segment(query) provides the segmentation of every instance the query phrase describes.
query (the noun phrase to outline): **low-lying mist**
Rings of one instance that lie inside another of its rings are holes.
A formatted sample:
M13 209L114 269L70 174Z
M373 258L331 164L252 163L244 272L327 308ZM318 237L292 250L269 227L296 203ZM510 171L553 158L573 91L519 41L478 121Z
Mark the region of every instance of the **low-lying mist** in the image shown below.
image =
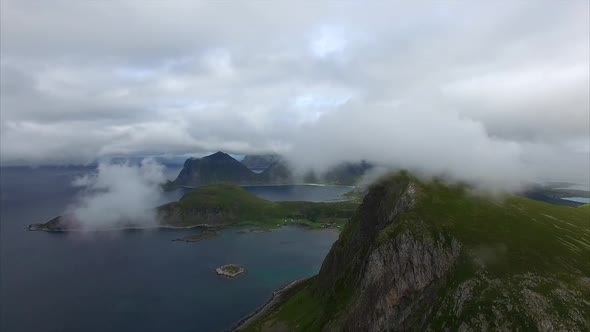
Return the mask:
M160 184L165 181L164 172L164 167L151 158L145 158L138 166L127 163L118 164L110 162L99 162L96 173L79 177L72 182L73 186L83 188L75 203L68 207L65 213L79 223L82 228L87 230L109 228L132 225L138 227L147 227L157 225L156 213L153 209L161 200L161 189Z
M369 182L385 172L404 169L421 176L441 176L452 181L466 182L486 190L517 192L530 183L552 179L584 183L588 182L589 156L587 151L558 154L559 149L548 149L545 145L512 141L491 135L481 123L465 117L453 110L432 106L417 107L413 105L379 105L358 103L344 106L338 111L326 115L304 129L305 134L297 135L292 146L285 151L286 158L301 172L310 168L319 173L341 162L357 162L363 159L379 167L363 181Z

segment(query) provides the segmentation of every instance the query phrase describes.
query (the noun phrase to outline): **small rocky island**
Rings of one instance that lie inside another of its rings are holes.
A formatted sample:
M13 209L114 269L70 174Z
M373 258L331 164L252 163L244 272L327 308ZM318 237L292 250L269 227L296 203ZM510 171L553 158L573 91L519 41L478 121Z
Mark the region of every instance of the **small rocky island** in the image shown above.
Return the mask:
M238 265L232 264L227 264L229 265L224 265L216 269L216 272L218 275L230 278L234 278L241 274L245 272L244 268Z

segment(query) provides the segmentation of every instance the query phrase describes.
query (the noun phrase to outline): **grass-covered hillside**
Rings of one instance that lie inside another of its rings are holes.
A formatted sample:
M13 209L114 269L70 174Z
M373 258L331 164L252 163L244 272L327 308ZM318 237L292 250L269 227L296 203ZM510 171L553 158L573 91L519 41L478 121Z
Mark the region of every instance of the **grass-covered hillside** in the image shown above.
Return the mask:
M437 182L424 183L408 174L402 173L390 177L373 186L325 260L319 275L290 291L281 303L272 307L262 318L242 328L251 331L306 331L461 330L470 331L493 330L550 330L579 331L590 330L590 206L575 208L551 205L515 196L498 198L474 194L468 187Z
M273 202L262 199L236 185L220 183L197 188L186 194L179 201L166 204L155 209L155 214L160 225L184 227L195 226L224 226L240 224L247 224L267 228L273 228L285 225L301 225L313 228L332 227L342 227L354 213L359 203L353 201L329 203L301 202ZM70 216L59 216L43 224L34 224L29 227L30 230L62 231L76 229L80 225ZM142 225L141 221L128 220L121 223L120 227L131 227Z
M229 184L215 184L195 189L184 195L179 201L168 204L158 208L161 224L180 226L186 226L203 224L212 225L249 224L267 227L275 227L287 224L300 224L312 227L320 227L332 224L338 226L343 225L353 214L359 204L352 202L320 203L310 202L272 202L258 197L235 185Z

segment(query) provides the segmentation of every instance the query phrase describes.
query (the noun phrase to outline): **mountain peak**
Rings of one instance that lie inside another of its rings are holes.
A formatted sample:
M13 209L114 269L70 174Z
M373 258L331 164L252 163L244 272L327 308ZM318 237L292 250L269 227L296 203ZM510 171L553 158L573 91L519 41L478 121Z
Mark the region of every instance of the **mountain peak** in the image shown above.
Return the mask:
M221 151L218 151L210 155L203 157L203 159L215 159L226 158L226 160L229 156L229 158L234 159L234 158L230 156L230 155L226 153Z
M238 184L249 184L257 182L256 174L252 172L238 161L228 154L220 151L215 153L199 159L187 159L182 170L174 181L174 185L181 186L200 186L212 183L227 182Z

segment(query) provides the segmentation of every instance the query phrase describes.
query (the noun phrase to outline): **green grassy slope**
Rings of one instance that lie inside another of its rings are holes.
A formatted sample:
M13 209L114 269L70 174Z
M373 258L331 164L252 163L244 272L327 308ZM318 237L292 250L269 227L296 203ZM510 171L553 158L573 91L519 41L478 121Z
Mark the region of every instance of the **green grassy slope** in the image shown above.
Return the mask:
M218 183L194 189L182 197L179 201L166 204L156 208L155 212L161 225L179 227L204 226L224 226L244 224L257 226L263 228L274 228L286 225L301 225L312 228L337 227L343 226L353 214L359 203L353 201L329 203L299 202L273 202L262 199L236 185L223 183ZM42 224L31 224L30 230L62 231L75 229L80 227L69 218L60 216ZM133 222L121 224L121 227L134 227Z
M346 251L352 247L357 251L374 250L383 246L404 232L437 234L455 238L462 244L461 254L452 273L438 292L436 307L417 308L429 317L425 326L435 330L446 329L457 330L461 325L478 331L486 326L492 329L509 329L534 330L544 326L566 330L589 330L590 294L590 207L572 208L552 205L515 196L491 197L474 195L467 186L450 186L440 182L423 183L405 173L387 181L410 181L416 184L416 207L407 213L401 214L395 222L380 230L371 243L359 244L360 225L367 214L360 209L346 227L332 250ZM249 332L279 327L287 331L318 331L345 313L349 304L359 291L350 268L343 269L332 291L320 288L317 278L310 281L299 291L262 319L247 328ZM393 203L385 199L370 206L385 210ZM348 255L348 260L354 260L353 255Z
M310 227L320 227L329 225L342 225L350 218L356 209L359 203L351 202L321 203L307 202L271 202L258 197L235 185L222 183L196 188L182 197L179 201L165 205L159 208L163 212L180 216L176 217L163 217L162 222L169 225L184 226L203 224L217 224L221 225L238 224L250 224L267 228L281 226L287 224L298 224Z

